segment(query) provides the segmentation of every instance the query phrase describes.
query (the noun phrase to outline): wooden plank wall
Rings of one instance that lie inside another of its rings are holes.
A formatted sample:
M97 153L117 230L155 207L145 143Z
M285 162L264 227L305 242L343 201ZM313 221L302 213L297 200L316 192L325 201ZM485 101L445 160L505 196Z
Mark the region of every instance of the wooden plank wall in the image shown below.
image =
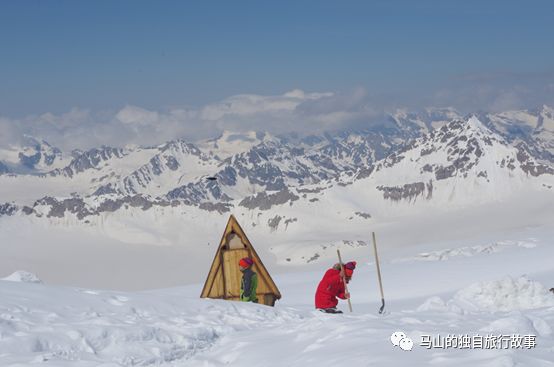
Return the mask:
M214 298L223 298L224 296L224 284L223 273L221 267L218 267L216 271L214 276L212 285L207 296L207 297Z
M231 250L223 250L223 272L226 283L226 298L233 297L240 297L240 289L242 274L239 269L238 262L243 258L249 256L248 250L244 249L235 249Z
M201 294L201 297L205 297L214 298L223 297L224 294L223 289L223 278L221 270L220 272L221 264L220 258L217 253L213 263Z

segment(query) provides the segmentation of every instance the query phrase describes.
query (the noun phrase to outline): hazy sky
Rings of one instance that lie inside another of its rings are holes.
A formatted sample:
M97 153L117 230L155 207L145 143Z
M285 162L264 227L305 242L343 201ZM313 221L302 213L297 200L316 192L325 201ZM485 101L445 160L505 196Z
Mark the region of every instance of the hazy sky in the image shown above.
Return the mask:
M241 95L271 99L297 89L309 95L330 93L339 113L355 103L367 113L394 107L454 106L463 112L531 107L543 104L554 104L554 0L507 1L473 0L273 1L52 1L1 0L0 5L0 115L5 123L29 123L43 119L69 119L77 115L79 119L65 124L93 124L100 120L111 120L126 108L142 109L152 114L149 121L173 111L203 111L213 105L221 105Z

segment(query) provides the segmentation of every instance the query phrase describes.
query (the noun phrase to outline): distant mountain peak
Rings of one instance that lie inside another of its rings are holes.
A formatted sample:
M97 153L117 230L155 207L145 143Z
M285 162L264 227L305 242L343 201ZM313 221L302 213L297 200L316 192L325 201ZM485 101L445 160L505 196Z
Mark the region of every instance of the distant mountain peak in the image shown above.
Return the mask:
M489 128L485 126L476 115L470 115L467 119L465 123L467 127L468 130L472 130L481 134L494 134Z
M225 159L231 156L242 153L263 142L279 140L276 137L266 132L249 131L241 132L226 130L224 130L219 137L202 141L197 144L199 148L206 153L215 155L221 159Z
M7 147L0 150L0 161L4 161L5 165L10 167L10 171L15 173L32 174L40 174L56 168L61 167L66 163L62 154L61 150L53 146L44 140L25 134L17 144L11 144Z

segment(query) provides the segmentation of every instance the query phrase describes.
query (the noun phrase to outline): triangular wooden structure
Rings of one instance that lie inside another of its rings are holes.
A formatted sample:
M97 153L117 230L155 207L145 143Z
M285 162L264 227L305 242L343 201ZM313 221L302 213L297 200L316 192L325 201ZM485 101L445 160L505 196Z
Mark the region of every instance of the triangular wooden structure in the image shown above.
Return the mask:
M274 306L275 301L281 298L281 294L243 230L234 216L232 214L229 219L216 253L201 294L201 298L214 298L240 301L240 286L242 274L239 269L238 263L241 258L248 257L252 258L254 262L253 269L258 274L258 282L257 293L258 302L270 306Z

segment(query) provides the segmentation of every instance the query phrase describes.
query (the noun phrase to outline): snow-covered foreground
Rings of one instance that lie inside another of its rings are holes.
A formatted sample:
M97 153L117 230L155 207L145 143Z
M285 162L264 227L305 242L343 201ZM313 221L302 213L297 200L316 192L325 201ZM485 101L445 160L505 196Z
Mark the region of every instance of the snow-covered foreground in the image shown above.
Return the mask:
M551 242L530 238L525 241L499 243L488 246L470 246L418 255L411 258L385 259L382 264L387 312L383 316L377 313L380 303L374 264L361 258L350 288L355 312L341 315L326 315L313 310L313 293L323 271L276 275L275 280L284 297L274 308L259 305L198 298L201 285L136 292L101 291L44 284L30 274L15 274L0 283L0 366L29 366L42 364L56 366L125 366L140 365L209 366L403 366L407 365L482 366L554 366L554 294L548 291L554 284L554 247ZM536 336L536 346L491 349L427 348L421 345L423 336L445 337L450 334L489 337L510 336ZM414 341L413 351L404 351L390 343L390 335L400 330Z

